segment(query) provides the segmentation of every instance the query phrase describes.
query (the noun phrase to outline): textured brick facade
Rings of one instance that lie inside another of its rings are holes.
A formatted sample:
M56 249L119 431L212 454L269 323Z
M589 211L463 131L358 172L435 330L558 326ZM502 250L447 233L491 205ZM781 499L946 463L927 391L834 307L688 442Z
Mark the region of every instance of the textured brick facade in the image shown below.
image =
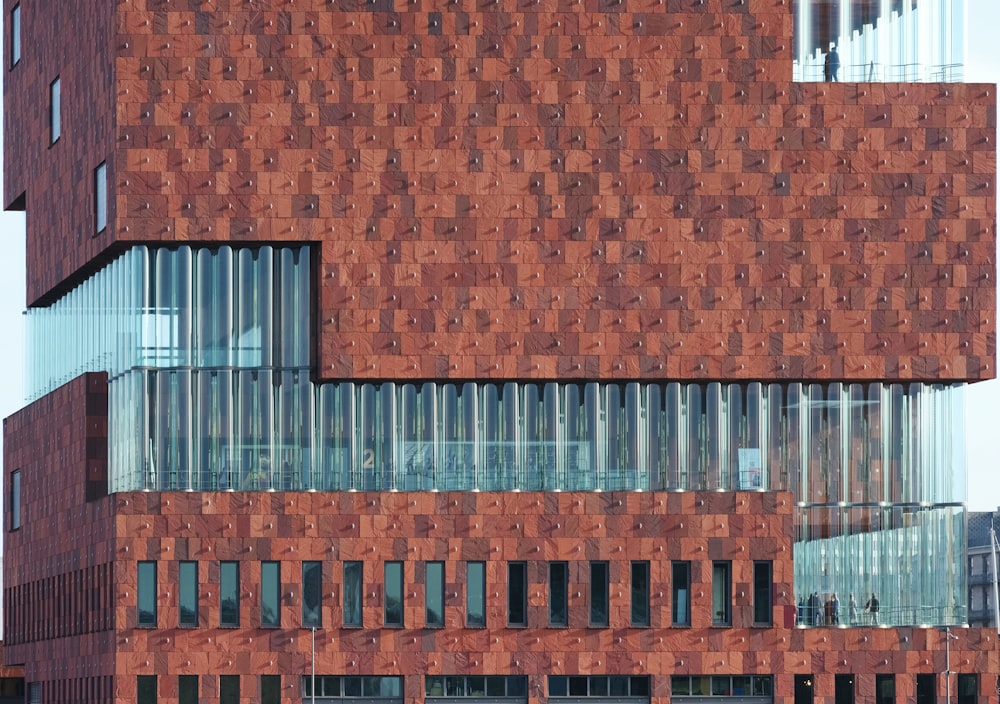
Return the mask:
M31 301L59 286L109 245L131 242L314 241L322 250L317 272L317 371L320 378L992 379L994 351L995 94L992 85L791 84L792 3L752 0L455 0L444 4L377 0L198 3L133 0L115 5L113 39L100 21L112 19L52 1L24 7L24 59L8 76L7 203L27 188ZM77 238L93 222L81 187L102 158L109 157L112 222L106 236ZM45 148L47 81L71 62L90 80L64 79L64 138L51 150ZM87 48L79 58L76 44L42 41L66 32L67 15L98 23L98 30L81 29ZM74 48L73 57L35 56L36 46ZM81 104L100 119L74 121Z

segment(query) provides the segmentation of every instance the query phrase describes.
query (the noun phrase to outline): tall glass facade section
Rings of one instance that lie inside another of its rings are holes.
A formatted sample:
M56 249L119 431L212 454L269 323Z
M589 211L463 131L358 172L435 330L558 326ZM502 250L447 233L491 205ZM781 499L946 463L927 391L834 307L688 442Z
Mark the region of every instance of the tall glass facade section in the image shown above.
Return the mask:
M966 51L967 0L794 0L795 33L793 75L795 81L904 82L954 82L962 80Z
M846 609L848 595L879 594L886 622L958 623L964 618L963 535L965 480L963 385L866 383L494 382L383 381L314 383L310 376L312 282L309 247L132 248L50 307L29 310L29 396L35 399L87 370L109 373L109 488L111 492L145 490L328 490L337 491L788 490L796 500L796 596L837 592Z

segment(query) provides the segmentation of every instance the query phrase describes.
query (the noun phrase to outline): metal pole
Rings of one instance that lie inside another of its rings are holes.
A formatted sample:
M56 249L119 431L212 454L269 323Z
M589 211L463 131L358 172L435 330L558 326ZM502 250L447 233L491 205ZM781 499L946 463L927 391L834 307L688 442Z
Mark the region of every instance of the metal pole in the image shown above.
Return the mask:
M311 646L312 650L311 667L311 700L312 704L315 704L316 691L315 682L315 640L316 628L314 625L311 629Z
M950 640L959 638L950 633L950 627L946 626L944 629L946 641L946 669L944 673L946 677L946 704L951 704L951 698L950 677L951 673L950 666Z

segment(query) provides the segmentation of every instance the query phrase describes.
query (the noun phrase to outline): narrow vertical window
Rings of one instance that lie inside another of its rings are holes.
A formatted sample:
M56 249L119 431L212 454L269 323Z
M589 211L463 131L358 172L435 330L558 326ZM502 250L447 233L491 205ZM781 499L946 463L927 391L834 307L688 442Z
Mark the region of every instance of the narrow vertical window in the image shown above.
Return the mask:
M392 627L403 627L403 563L396 561L385 562L384 569L384 625Z
M568 626L568 562L550 562L549 567L549 626Z
M137 675L136 690L137 704L156 704L157 700L157 675Z
M54 144L61 136L61 83L58 77L50 84L50 144Z
M183 627L198 627L198 566L196 561L181 561L178 566L178 599L179 625Z
M919 673L916 677L916 704L936 704L936 675L933 673ZM843 703L838 700L835 704L854 704L853 701Z
M691 626L691 614L690 593L691 569L690 562L684 561L674 561L672 565L672 625L677 626Z
M21 60L21 11L19 3L11 11L11 67L15 66Z
M239 602L239 563L234 561L222 561L220 565L220 627L238 627L240 623Z
M508 567L508 626L527 626L527 564L523 562L509 562Z
M770 626L772 622L772 593L773 569L771 561L755 561L753 567L753 623L757 626Z
M730 625L731 621L731 561L715 561L712 565L712 613L713 625L717 626Z
M157 584L156 561L139 561L137 565L137 622L139 627L146 627L155 628L157 624Z
M322 563L318 561L303 561L302 566L302 627L318 627L322 625L321 607L322 601Z
M650 565L648 561L632 561L631 566L631 622L633 626L645 627L650 625Z
M810 674L794 675L794 704L813 704L814 697L813 676Z
M261 563L261 586L260 590L261 606L260 618L262 627L280 627L280 563L275 561L266 561Z
M958 704L976 704L978 692L978 675L975 673L958 673L957 680Z
M20 470L16 470L11 473L11 488L9 505L10 507L10 530L16 530L21 527L21 474Z
M359 561L346 561L343 565L343 626L348 627L362 627L362 621L363 562Z
M467 562L466 567L466 627L486 627L485 604L485 562Z
M260 704L280 704L281 675L260 675Z
M607 562L603 561L590 562L590 625L600 627L609 625L609 567Z
M199 691L198 690L199 679L197 675L179 675L178 682L178 704L198 704Z
M99 233L105 230L107 226L107 169L106 162L102 162L94 171L94 197L95 233Z
M895 678L894 674L876 674L875 690L875 704L895 704Z
M425 626L430 627L444 627L444 562L426 562L425 567Z
M240 694L240 675L219 675L219 704L239 704Z

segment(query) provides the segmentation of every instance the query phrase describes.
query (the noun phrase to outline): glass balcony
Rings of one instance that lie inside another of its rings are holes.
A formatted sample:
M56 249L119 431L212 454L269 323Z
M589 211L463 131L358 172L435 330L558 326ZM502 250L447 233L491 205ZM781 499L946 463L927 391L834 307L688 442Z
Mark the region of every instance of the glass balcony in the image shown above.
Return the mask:
M966 0L794 0L795 35L793 73L794 80L804 82L836 81L851 82L962 82L965 62L967 14Z

